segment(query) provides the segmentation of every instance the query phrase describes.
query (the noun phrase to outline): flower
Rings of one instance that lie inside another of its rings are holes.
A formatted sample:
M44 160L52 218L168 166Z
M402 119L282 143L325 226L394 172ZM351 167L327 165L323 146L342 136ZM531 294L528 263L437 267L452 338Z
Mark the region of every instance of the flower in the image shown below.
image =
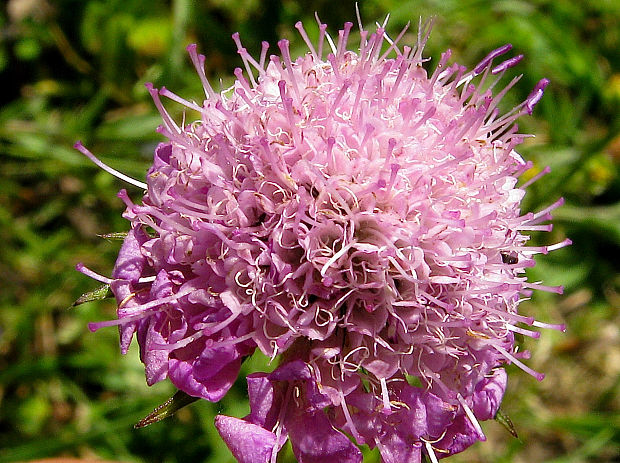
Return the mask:
M136 333L149 385L168 377L182 392L216 402L223 397L237 378L242 360L257 350L281 363L273 373L256 373L247 378L252 412L243 419L218 415L215 426L239 462L273 462L288 437L299 462L360 462L362 454L353 442L379 448L384 462L419 462L424 452L434 460L461 451L484 436L479 421L495 417L506 386L505 363L514 363L540 380L543 376L520 362L527 355L516 351L514 332L537 338L539 333L521 326L564 329L518 314L519 299L537 289L559 293L563 289L526 281L525 269L534 265L533 256L571 244L568 239L552 246L528 247L526 231L550 231L550 212L562 204L561 199L540 212L520 214L525 188L548 170L517 187L518 177L533 166L513 150L526 136L518 133L516 119L532 112L549 81L542 79L524 102L502 115L498 103L519 78L492 94L506 70L520 62L522 54L493 63L512 48L509 44L493 51L472 70L450 62L449 49L431 73L424 66L423 49L431 28L421 24L415 47L399 46L406 29L392 41L381 25L372 33L360 27L359 50L348 50L351 23L346 23L334 43L319 20L319 40L315 47L300 23L295 24L310 51L293 61L287 40L277 42L282 56L267 57L266 42L257 61L243 47L238 34L232 35L247 72L237 69L235 85L219 94L207 83L203 58L192 44L187 48L204 87L206 98L202 103L186 101L166 89L146 85L164 121L159 130L168 140L158 146L145 183L131 181L146 191L140 203L134 203L123 189L119 194L131 225L110 280L104 277L118 300L118 320L92 324L91 329L118 324L123 354ZM160 95L179 102L200 115L195 122L180 127L165 110ZM99 162L79 143L77 149Z

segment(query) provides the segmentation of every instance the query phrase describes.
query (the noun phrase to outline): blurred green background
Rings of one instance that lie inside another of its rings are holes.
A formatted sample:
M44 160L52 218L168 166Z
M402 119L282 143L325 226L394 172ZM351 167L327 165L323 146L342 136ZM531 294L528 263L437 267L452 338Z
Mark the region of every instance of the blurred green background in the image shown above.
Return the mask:
M108 275L120 244L96 236L128 229L120 215L124 207L115 194L124 184L89 163L71 147L79 139L111 166L142 179L160 136L154 131L160 120L143 85L148 80L188 98L199 98L203 90L186 57L185 46L195 41L207 58L207 73L212 82L230 83L233 69L241 65L230 35L238 30L246 47L256 55L263 39L274 45L279 37L291 38L295 55L305 49L292 25L301 19L314 36L314 10L335 34L344 21L355 21L354 1L226 0L87 0L9 0L0 11L0 393L0 463L56 456L98 457L127 462L230 462L232 457L215 432L212 417L221 412L243 417L248 409L243 379L220 404L197 402L170 419L138 431L131 426L174 392L166 382L147 388L136 350L121 358L116 329L88 332L86 322L114 318L115 305L110 300L68 309L78 296L98 285L73 269L77 261ZM532 352L531 367L548 374L540 383L515 367L509 367L510 379L503 407L514 423L520 439L514 439L496 422L483 423L489 438L448 462L617 462L620 454L620 174L620 2L614 0L498 1L446 0L361 0L360 11L367 26L391 13L388 31L396 34L407 21L437 16L427 51L434 63L442 50L451 47L456 61L473 67L489 50L510 41L526 57L517 70L526 75L503 103L504 110L526 97L535 82L546 76L552 82L533 116L520 121L522 131L536 134L520 150L539 169L550 164L553 172L530 188L523 208L536 211L563 195L568 203L557 211L553 233L534 236L535 243L552 243L571 236L575 245L540 258L529 278L566 286L564 295L537 294L521 308L541 321L567 323L566 334L546 330L538 341L522 341ZM180 117L183 109L170 104L170 111ZM375 452L369 452L366 461L379 461ZM262 359L252 359L248 369L261 364Z

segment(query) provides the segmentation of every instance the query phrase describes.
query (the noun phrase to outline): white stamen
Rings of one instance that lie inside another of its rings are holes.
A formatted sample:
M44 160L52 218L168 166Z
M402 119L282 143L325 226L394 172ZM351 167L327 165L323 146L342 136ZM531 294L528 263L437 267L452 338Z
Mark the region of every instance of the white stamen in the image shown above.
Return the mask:
M460 393L457 395L457 399L463 408L466 415L475 429L479 434L480 440L485 441L486 437L478 421L470 407L469 407Z
M439 463L434 451L430 442L425 442L425 447L427 451L429 457L432 463Z
M110 167L101 161L91 153L88 149L84 147L80 141L75 143L74 148L79 151L92 161L96 165L112 175L126 182L145 190L149 187L147 184L134 179Z

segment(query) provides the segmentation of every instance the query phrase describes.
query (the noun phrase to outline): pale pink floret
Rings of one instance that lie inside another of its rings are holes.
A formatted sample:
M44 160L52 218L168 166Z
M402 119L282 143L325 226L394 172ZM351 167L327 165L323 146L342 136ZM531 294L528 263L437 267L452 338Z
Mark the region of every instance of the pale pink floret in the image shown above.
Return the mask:
M514 149L526 135L517 133L516 118L531 113L549 81L542 79L524 102L502 116L497 107L500 99L518 79L492 94L504 72L522 60L522 54L494 64L494 60L511 50L510 44L493 51L471 71L450 62L449 49L431 73L423 67L422 49L428 37L428 25L422 26L414 48L398 45L403 33L392 41L381 26L372 34L362 29L358 51L350 51L351 22L332 40L321 23L319 44L312 44L300 23L296 25L311 51L293 61L286 39L277 43L282 55L267 58L265 45L258 62L247 53L237 33L233 36L246 71L237 70L234 86L217 94L205 79L204 60L193 45L187 48L204 86L206 101L188 102L168 91L147 86L165 123L158 130L170 140L157 148L142 204L135 204L122 192L132 229L117 262L111 286L119 301L119 321L99 323L120 325L124 352L133 333L137 332L150 384L168 376L183 391L212 400L221 399L236 378L241 360L257 347L270 358L282 354L298 370L293 379L261 378L266 387L282 396L266 409L280 410L286 400L307 408L269 424L218 417L218 428L240 461L273 461L288 431L301 462L320 458L293 436L305 417L348 432L357 442L379 447L385 461L418 461L423 451L438 457L460 451L484 436L478 422L494 416L506 384L501 364L513 362L540 380L543 376L523 364L515 350L513 332L537 338L539 333L518 325L563 329L517 314L518 303L535 288L560 293L561 289L527 281L524 270L534 265L533 256L570 244L568 240L549 247L528 247L526 231L550 231L550 213L561 201L536 214L519 212L526 185L518 186L518 177L531 167ZM165 111L160 94L200 113L197 121L180 128ZM336 430L328 436L343 461L360 461L357 452L340 442L345 436ZM401 423L425 402L430 418L405 429ZM317 388L325 402L317 414L307 393ZM422 389L407 385L415 377Z

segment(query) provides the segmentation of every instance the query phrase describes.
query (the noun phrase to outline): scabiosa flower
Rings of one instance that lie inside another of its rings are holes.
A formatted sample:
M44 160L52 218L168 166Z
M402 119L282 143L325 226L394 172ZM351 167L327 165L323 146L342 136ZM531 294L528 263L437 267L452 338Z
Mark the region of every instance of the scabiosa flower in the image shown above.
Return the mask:
M530 327L564 329L518 314L518 303L535 289L560 293L561 289L527 281L524 270L534 265L533 256L571 244L568 239L552 246L528 247L526 231L549 231L550 212L562 204L561 199L538 213L520 213L525 188L548 170L517 186L518 177L533 166L513 150L526 135L519 134L515 120L532 112L548 82L543 78L524 102L502 115L497 104L519 78L494 91L506 70L520 62L522 55L494 62L512 48L509 44L493 51L472 70L450 62L448 49L432 72L424 67L423 50L431 25L421 24L414 47L398 45L406 29L392 41L381 26L371 33L360 25L359 47L349 45L352 23L346 23L334 41L319 20L319 43L311 43L301 23L295 24L310 51L293 61L287 40L277 42L281 55L268 57L266 42L257 61L243 48L238 34L232 35L246 70L236 69L234 86L218 93L208 83L202 57L191 44L187 50L203 84L207 99L196 104L166 90L147 86L164 121L159 130L168 140L158 146L145 184L125 178L146 191L140 203L134 203L124 190L120 192L131 226L110 279L81 267L84 272L109 284L118 302L118 320L95 323L90 328L119 325L123 354L136 333L149 385L168 377L177 388L192 396L218 401L238 377L241 362L257 349L280 364L272 373L255 373L247 378L251 411L244 419L218 415L215 426L240 462L273 462L288 438L299 462L360 462L362 457L355 443L378 447L384 462L419 462L423 453L433 460L459 452L484 436L479 421L495 417L507 383L503 365L513 363L540 380L543 376L521 362L528 354L516 350L513 333L539 337ZM179 126L169 115L159 97L173 99L199 114L197 121ZM80 143L78 149L99 163Z

